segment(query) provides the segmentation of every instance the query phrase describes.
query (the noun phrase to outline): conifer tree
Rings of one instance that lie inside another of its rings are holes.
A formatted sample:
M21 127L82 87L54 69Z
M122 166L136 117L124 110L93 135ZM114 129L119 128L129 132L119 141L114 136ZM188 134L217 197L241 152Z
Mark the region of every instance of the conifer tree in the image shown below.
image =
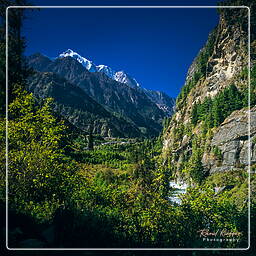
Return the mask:
M25 64L23 55L25 47L25 40L22 34L22 27L25 17L24 13L26 9L18 8L12 8L8 10L8 96L9 102L12 102L14 98L14 91L18 88L23 86L26 79L30 72L28 68ZM5 107L5 86L6 78L5 74L6 62L6 29L6 8L9 6L17 6L30 5L26 0L18 0L14 1L6 0L1 0L0 11L0 76L0 109L2 114Z
M88 148L89 150L93 150L94 147L93 136L92 126L90 126L90 129L88 137Z

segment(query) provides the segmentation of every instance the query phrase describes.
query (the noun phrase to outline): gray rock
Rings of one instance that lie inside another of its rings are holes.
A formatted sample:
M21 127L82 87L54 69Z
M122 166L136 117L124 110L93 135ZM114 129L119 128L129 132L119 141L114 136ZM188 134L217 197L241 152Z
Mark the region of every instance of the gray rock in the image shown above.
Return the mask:
M211 144L212 147L217 146L221 151L223 158L221 165L217 160L210 165L210 168L208 163L204 161L204 166L208 166L210 173L226 171L233 169L245 169L249 163L249 159L251 159L251 164L256 163L256 147L253 142L253 141L256 136L256 107L251 109L251 142L249 145L248 132L248 109L245 108L238 111L233 112L221 125L218 129L213 137ZM249 147L251 151L251 155L249 157Z

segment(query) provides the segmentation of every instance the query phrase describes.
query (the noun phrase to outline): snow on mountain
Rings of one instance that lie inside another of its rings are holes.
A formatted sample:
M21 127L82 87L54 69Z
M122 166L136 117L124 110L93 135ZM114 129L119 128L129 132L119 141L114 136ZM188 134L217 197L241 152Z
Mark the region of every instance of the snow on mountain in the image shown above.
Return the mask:
M129 86L144 92L149 99L156 104L158 108L164 111L167 115L171 115L172 114L174 110L175 100L164 93L163 92L148 90L144 88L140 87L139 83L132 77L128 75L125 71L115 71L111 68L109 66L103 65L96 65L91 61L83 57L77 53L70 49L69 49L64 52L60 54L58 58L62 58L70 56L71 57L75 59L85 67L88 71L93 72L100 72L105 74L110 78L121 83L127 84Z
M65 51L59 55L59 58L69 57L68 56L73 58L75 59L85 67L88 71L92 72L96 72L97 70L97 69L94 63L91 61L83 57L77 53L70 49L69 49Z
M97 72L101 72L105 74L112 79L116 80L114 79L115 75L115 71L109 67L105 65L98 65L97 67L96 65Z
M119 71L115 73L114 80L115 80L119 82L124 83L128 85L133 88L139 87L140 86L136 80L128 75L128 74L123 71Z
M117 72L108 66L104 65L96 65L91 61L83 57L77 53L70 49L68 49L59 55L59 58L67 57L71 57L75 59L85 67L88 71L93 72L101 72L105 74L110 78L119 82L124 83L134 88L134 87L138 87L139 85L136 80L123 71L119 71Z

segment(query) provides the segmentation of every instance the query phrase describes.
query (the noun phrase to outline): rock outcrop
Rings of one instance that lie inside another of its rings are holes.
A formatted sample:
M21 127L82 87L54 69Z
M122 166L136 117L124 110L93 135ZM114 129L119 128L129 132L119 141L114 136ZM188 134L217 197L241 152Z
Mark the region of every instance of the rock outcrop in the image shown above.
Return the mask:
M221 171L228 171L234 169L244 169L248 166L250 157L252 165L256 163L256 148L255 144L256 134L256 107L251 109L250 117L250 129L251 139L249 144L248 130L249 126L248 125L248 115L249 113L247 108L233 112L221 125L217 130L212 139L211 143L211 147L217 147L220 151L221 159L212 159L205 154L204 153L203 162L204 167L208 169L210 173ZM249 156L249 148L251 153Z

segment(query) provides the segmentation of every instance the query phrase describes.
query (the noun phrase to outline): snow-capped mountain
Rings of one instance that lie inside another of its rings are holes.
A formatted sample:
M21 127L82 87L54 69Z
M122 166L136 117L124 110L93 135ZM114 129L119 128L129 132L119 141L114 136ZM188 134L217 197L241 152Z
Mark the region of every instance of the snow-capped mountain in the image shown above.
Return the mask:
M76 52L70 49L68 49L59 55L57 58L70 57L74 58L75 59L85 67L88 71L93 72L101 72L105 74L112 79L116 80L114 78L116 72L112 69L109 67L105 65L96 65L91 61L82 56Z
M114 80L118 81L119 82L124 83L128 85L133 88L139 87L140 86L136 80L128 75L128 74L123 71L119 71L117 72L116 72L114 76Z
M100 72L105 74L110 78L116 81L127 84L133 88L139 86L138 82L124 71L117 71L117 72L108 66L106 65L96 65L91 61L82 56L70 49L68 49L59 55L57 58L71 57L75 59L85 67L88 71L93 72Z
M65 51L59 55L59 58L69 57L68 56L73 58L75 59L85 67L88 71L92 72L96 72L97 70L97 68L95 64L91 61L83 57L77 53L70 49L69 49Z
M73 58L83 65L88 71L93 72L98 72L103 73L106 75L110 78L116 81L127 85L132 88L137 89L141 92L143 92L148 98L151 101L156 104L157 107L166 113L166 115L170 116L173 112L174 108L175 100L164 93L162 92L149 90L142 87L140 85L136 80L136 79L127 74L125 71L117 71L117 72L110 67L105 65L97 65L95 64L91 61L82 56L70 49L68 49L59 55L56 59L61 58L67 57L71 57Z
M112 79L116 80L114 79L115 77L115 71L113 70L109 67L105 65L100 65L96 66L96 68L97 72L101 72L105 74Z

